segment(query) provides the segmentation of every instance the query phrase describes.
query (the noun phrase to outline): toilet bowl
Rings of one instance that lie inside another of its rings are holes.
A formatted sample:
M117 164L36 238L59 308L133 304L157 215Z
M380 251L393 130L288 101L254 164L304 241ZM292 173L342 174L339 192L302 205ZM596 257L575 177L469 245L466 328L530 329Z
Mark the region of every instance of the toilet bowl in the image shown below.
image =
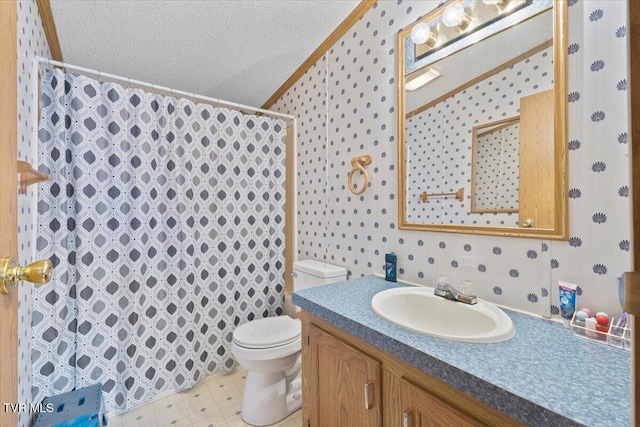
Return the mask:
M276 423L301 407L302 401L301 356L301 325L300 320L285 316L255 319L238 326L233 333L231 351L238 363L248 370L242 406L242 418L246 423L257 426L264 426ZM294 290L306 288L346 280L347 270L343 267L339 267L313 260L302 260L294 263Z
M248 372L242 404L242 417L245 422L259 427L276 423L301 407L301 328L300 321L286 316L262 318L241 325L234 331L231 351L240 365L246 368Z

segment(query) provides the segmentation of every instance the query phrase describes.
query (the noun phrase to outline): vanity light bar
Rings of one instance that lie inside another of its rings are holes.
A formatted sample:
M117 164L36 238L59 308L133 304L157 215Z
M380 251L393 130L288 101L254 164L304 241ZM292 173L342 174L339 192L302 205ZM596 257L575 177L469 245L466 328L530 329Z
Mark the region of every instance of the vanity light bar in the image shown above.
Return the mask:
M428 56L488 26L492 25L498 21L540 0L450 0L444 8L426 21L421 21L414 25L415 33L411 32L411 39L414 45L414 61L423 60ZM457 28L457 31L450 32L448 28Z
M413 91L421 87L437 78L441 76L440 72L434 68L429 68L424 72L416 77L406 82L405 87L407 91Z

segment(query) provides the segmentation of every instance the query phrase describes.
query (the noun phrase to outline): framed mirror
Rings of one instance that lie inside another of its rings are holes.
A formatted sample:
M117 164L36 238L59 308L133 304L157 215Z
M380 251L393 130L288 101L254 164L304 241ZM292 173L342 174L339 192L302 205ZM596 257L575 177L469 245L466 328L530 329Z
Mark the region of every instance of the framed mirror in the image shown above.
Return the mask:
M566 240L568 235L567 196L567 173L566 0L450 0L398 34L399 166L399 227L404 229Z

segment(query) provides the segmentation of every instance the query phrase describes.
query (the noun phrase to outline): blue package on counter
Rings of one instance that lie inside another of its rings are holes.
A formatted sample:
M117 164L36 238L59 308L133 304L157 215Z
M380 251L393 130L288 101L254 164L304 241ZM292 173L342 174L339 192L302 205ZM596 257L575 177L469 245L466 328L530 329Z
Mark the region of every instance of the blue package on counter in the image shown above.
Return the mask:
M397 281L396 273L397 259L397 255L393 253L385 254L385 280L393 282Z

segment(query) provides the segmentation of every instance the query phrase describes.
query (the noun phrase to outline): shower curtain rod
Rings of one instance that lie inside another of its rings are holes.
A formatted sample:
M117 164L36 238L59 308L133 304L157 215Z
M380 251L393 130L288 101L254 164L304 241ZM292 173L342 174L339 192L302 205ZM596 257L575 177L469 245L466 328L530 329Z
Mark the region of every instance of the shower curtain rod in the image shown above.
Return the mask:
M231 102L195 94L154 84L132 79L129 78L69 64L38 56L35 56L34 60L35 68L42 64L46 64L78 71L84 73L96 75L100 80L100 77L126 82L138 86L147 87L159 91L163 91L204 101L221 106L232 107L233 109L253 112L280 117L289 122L295 122L296 117L294 116ZM34 75L40 74L37 71ZM37 82L39 79L32 79Z

